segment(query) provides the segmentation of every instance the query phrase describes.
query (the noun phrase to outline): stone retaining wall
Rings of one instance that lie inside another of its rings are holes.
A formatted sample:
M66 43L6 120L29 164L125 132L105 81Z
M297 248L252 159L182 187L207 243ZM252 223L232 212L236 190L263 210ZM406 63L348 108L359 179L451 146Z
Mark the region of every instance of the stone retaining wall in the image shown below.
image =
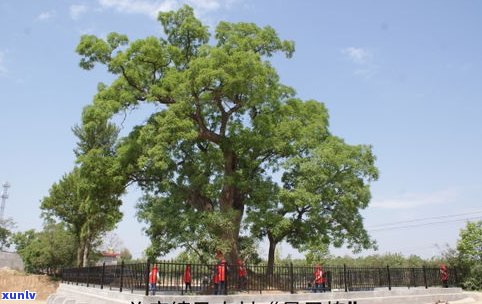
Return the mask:
M460 288L414 288L410 289L406 288L397 288L390 291L386 290L382 290L355 292L338 292L316 293L290 294L263 294L245 293L233 295L220 296L168 295L145 296L143 293L120 292L112 290L80 286L64 284L61 284L58 289L55 295L50 296L47 302L49 304L143 304L159 303L166 304L190 303L229 304L261 304L285 304L285 302L297 302L300 304L305 304L308 302L316 302L326 304L330 302L333 304L337 302L346 304L350 303L363 304L421 304L452 301L467 298L467 294L464 294Z

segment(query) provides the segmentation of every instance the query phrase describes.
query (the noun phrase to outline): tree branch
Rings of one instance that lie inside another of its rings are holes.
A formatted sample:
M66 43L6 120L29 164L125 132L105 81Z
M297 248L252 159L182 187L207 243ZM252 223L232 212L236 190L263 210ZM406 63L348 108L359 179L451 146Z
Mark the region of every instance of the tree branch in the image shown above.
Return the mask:
M121 66L121 68L122 74L124 78L130 86L140 92L140 93L145 96L138 96L137 99L141 101L145 101L146 99L147 92L142 88L137 85L126 73L125 68ZM161 104L174 104L176 101L171 97L163 97L158 95L154 95L158 100Z
M195 96L195 104L196 108L195 113L191 114L190 116L197 124L199 128L199 134L198 134L200 139L208 140L219 145L221 142L222 137L218 134L208 129L205 123L204 118L202 114L198 96Z

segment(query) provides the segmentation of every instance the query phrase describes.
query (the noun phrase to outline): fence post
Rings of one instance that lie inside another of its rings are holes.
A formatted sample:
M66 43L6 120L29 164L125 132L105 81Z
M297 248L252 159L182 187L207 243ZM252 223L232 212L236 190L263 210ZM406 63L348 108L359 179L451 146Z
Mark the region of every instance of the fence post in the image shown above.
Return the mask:
M410 286L411 286L415 287L416 283L415 280L416 282L415 274L415 270L412 266L411 270L411 274L409 282L409 287L408 287L410 290Z
M185 268L187 266L181 264L181 273L183 273L182 277L181 286L181 295L184 295L184 289L186 289L186 294L187 292L187 287L185 286L185 282L184 278ZM184 273L182 269L183 267L183 265L184 267Z
M268 270L267 266L259 266L255 267L259 269L259 268L263 269L263 268L265 269L261 272L266 276L266 279L264 280L258 280L259 293L262 294L262 282L266 282L266 281L268 278Z
M423 275L425 288L428 289L427 277L426 272L426 268L424 264L423 266Z
M378 284L380 287L383 286L383 268L378 268Z
M228 294L228 276L227 267L227 263L226 261L223 265L224 269L225 282L224 283L224 289L223 294L226 295Z
M80 266L78 266L77 269L76 283L77 287L79 285L80 275Z
M347 269L346 264L343 265L344 277L344 282L345 292L348 292L347 277Z
M105 262L103 262L102 269L101 284L100 288L103 289L104 282L105 270Z
M124 264L124 260L122 260L121 263L120 281L120 285L119 290L121 293L123 290L123 280Z
M290 293L293 294L294 294L294 275L293 264L294 263L290 262L289 274L290 278Z
M388 287L391 292L391 278L389 265L387 265L387 270L388 286Z
M87 282L86 286L89 287L90 273L90 267L87 267Z
M149 258L146 263L145 278L145 295L148 296L149 294L149 279L150 265ZM157 282L156 283L157 285Z
M326 278L327 282L326 281L326 286L328 289L328 291L331 291L332 289L333 273L332 269L331 271L330 269L326 274Z

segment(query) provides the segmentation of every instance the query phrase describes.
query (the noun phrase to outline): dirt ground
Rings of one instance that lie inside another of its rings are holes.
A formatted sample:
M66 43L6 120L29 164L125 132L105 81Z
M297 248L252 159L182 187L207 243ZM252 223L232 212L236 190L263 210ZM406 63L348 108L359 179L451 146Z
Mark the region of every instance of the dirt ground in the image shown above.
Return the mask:
M58 286L58 282L54 282L48 277L44 275L30 275L6 268L0 268L0 291L3 292L9 291L10 292L24 292L26 289L30 292L36 292L37 294L35 301L24 301L14 300L10 301L6 300L2 300L1 303L36 303L41 304L46 303L47 297L55 292Z

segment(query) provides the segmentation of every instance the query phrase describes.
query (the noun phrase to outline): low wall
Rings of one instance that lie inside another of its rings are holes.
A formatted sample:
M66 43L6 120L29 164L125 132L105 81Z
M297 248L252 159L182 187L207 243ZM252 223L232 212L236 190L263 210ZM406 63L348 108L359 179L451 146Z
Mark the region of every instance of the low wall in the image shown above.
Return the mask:
M4 268L5 267L19 271L23 272L24 270L24 265L22 260L20 256L16 253L15 253L0 251L0 268Z
M397 288L390 290L383 290L352 292L338 292L291 294L263 294L245 293L233 295L221 295L217 296L209 295L166 295L146 296L141 293L121 292L112 290L64 284L60 284L55 295L50 296L47 302L49 304L132 304L149 304L153 303L172 304L181 303L225 304L270 304L292 302L303 304L309 302L334 303L338 301L342 303L371 304L420 304L452 301L464 299L468 297L460 288L411 288Z

